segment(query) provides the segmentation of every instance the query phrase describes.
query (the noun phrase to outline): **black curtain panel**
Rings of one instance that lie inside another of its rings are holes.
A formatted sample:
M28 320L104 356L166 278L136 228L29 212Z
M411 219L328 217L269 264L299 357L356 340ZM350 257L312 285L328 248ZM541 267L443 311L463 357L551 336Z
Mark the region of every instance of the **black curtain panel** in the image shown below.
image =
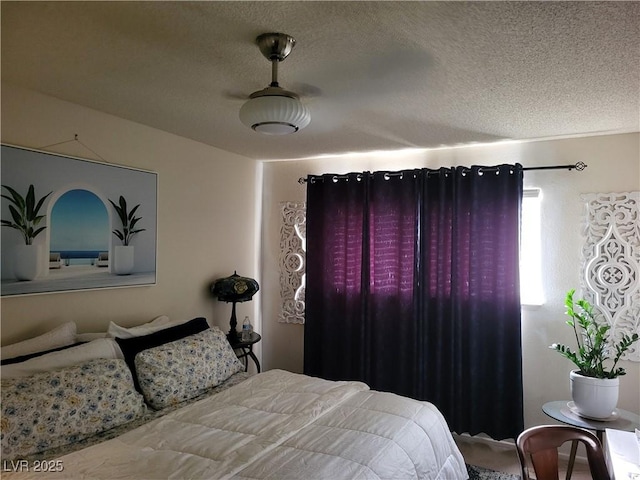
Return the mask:
M309 177L307 181L307 259L304 373L334 380L362 380L377 390L389 391L434 403L444 415L454 432L485 433L496 439L514 438L523 430L519 279L519 221L522 192L522 170L520 165L502 165L494 167L463 167Z

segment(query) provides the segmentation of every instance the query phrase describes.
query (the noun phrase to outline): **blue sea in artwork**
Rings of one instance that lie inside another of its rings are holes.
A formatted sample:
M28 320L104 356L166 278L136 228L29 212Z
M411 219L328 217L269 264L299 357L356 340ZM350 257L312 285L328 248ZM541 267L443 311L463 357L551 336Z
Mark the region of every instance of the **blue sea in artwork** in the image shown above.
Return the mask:
M97 258L100 251L88 250L78 250L56 251L51 250L51 253L60 253L62 259L67 259L67 258L71 259L92 258Z

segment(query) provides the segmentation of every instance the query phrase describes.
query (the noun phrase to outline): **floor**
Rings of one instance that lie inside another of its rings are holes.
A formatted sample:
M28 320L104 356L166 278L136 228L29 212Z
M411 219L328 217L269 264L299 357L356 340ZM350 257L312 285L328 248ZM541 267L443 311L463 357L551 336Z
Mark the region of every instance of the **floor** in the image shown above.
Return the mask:
M515 446L506 442L497 442L480 438L472 438L468 436L453 436L464 458L467 463L491 469L502 472L520 475L520 466L516 451ZM591 476L589 472L587 463L579 458L581 455L580 446L578 453L571 480L591 480ZM566 475L567 456L564 459L561 453L560 464L560 473L559 478L564 479Z

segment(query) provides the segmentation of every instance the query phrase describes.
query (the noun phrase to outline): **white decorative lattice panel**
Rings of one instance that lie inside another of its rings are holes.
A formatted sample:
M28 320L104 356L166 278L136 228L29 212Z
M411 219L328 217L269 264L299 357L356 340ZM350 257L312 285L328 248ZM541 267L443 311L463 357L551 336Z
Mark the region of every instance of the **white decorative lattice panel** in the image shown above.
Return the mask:
M304 324L305 296L306 224L306 202L281 202L280 253L279 261L280 273L280 286L282 306L278 321L284 323Z
M581 285L584 297L599 310L612 327L611 334L614 339L619 339L623 333L630 335L640 331L640 192L625 192L621 193L597 193L581 195L586 204L585 219L583 232L584 240L582 252L582 268ZM637 341L622 358L628 360L640 362L640 345Z

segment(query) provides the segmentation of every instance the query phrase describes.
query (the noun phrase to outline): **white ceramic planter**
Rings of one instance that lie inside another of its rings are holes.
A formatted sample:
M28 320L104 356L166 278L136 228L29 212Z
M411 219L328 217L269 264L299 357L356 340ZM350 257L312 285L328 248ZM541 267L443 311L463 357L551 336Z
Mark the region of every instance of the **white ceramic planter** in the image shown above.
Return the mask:
M21 281L29 281L37 279L42 261L42 247L39 245L19 245L15 247L14 274L17 279Z
M606 419L610 417L614 411L617 405L619 390L619 378L607 379L601 379L580 375L577 370L570 371L571 392L573 401L578 413L585 417L593 419Z
M116 273L118 275L126 275L131 273L133 269L134 265L134 246L125 246L119 245L114 247L114 256L113 273Z

